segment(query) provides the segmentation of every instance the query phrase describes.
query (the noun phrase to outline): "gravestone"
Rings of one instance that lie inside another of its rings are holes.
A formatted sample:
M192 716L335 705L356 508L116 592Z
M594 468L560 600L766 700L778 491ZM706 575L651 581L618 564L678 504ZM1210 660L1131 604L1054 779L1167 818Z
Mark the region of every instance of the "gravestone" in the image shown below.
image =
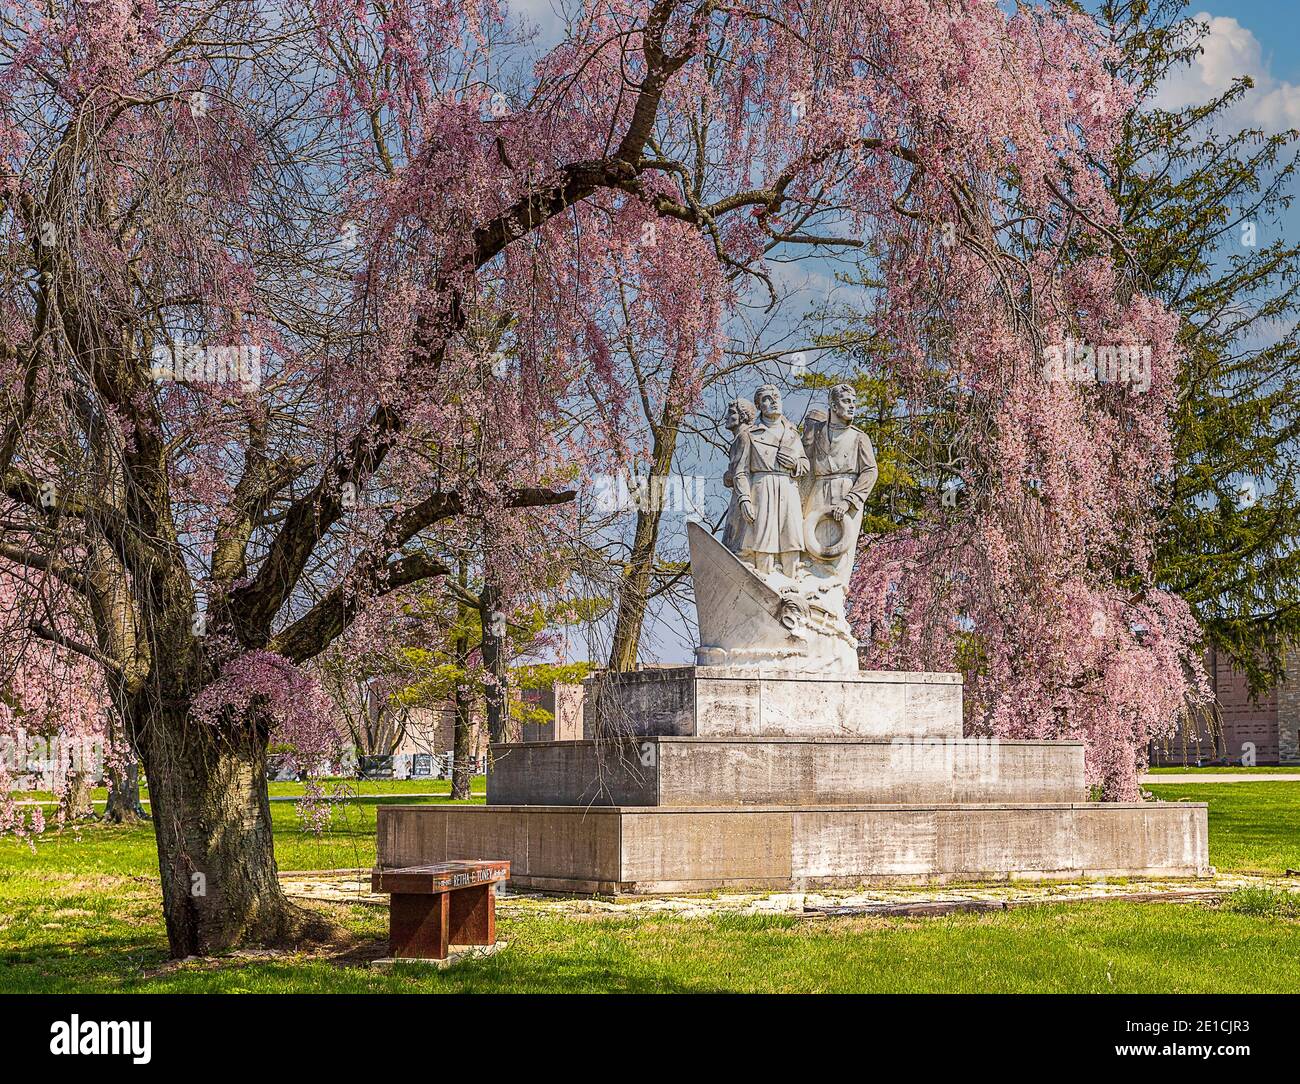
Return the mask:
M358 758L358 770L360 778L366 780L391 780L394 776L394 757L387 755L363 755Z

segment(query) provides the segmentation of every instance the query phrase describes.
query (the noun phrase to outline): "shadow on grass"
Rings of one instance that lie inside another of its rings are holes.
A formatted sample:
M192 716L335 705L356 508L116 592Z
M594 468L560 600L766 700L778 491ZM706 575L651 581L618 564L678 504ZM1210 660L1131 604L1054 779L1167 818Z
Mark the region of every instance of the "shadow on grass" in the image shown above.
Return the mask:
M841 917L812 920L788 914L716 915L705 918L531 916L502 918L497 933L508 944L493 957L465 961L447 970L411 963L387 971L369 967L370 960L386 954L386 915L380 910L352 904L325 905L349 932L349 941L302 951L245 951L203 960L168 962L160 920L100 916L48 929L50 918L67 922L73 898L40 909L29 905L16 932L23 949L0 962L0 989L11 991L404 993L901 992L1243 992L1300 990L1300 966L1294 956L1296 920L1194 905L1119 903L1060 904L993 914L913 918Z

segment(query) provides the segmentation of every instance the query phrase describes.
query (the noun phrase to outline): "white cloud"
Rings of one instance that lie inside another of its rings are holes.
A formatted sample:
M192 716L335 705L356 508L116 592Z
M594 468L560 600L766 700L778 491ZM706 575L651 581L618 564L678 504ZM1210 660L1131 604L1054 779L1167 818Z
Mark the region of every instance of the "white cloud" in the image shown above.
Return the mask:
M1257 126L1271 133L1300 126L1300 86L1274 78L1264 57L1260 42L1250 30L1231 17L1214 16L1202 11L1195 16L1196 22L1208 24L1209 31L1202 41L1203 51L1193 62L1171 73L1160 86L1154 104L1164 109L1175 109L1204 102L1227 89L1236 78L1244 75L1252 78L1254 86L1224 120L1238 126Z

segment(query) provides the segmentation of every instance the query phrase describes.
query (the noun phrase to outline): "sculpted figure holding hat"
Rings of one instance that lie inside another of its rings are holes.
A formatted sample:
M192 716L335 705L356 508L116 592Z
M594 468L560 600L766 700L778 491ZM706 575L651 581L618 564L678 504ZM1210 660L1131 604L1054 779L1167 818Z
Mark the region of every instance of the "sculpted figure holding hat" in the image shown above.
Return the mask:
M852 425L856 407L856 395L852 386L843 382L829 389L829 414L818 411L809 414L804 426L803 445L810 464L810 476L804 499L804 534L810 570L815 575L846 587L851 576L865 501L878 479L878 469L871 441L866 433Z

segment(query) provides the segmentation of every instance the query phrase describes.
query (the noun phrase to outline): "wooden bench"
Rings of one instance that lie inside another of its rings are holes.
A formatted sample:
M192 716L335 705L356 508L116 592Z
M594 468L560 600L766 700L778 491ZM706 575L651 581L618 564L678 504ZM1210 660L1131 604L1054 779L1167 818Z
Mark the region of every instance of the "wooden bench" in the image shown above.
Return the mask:
M390 953L393 958L446 960L451 945L491 945L495 943L495 884L509 878L509 861L454 861L429 865L389 869L377 869L372 872L372 891L390 895Z

